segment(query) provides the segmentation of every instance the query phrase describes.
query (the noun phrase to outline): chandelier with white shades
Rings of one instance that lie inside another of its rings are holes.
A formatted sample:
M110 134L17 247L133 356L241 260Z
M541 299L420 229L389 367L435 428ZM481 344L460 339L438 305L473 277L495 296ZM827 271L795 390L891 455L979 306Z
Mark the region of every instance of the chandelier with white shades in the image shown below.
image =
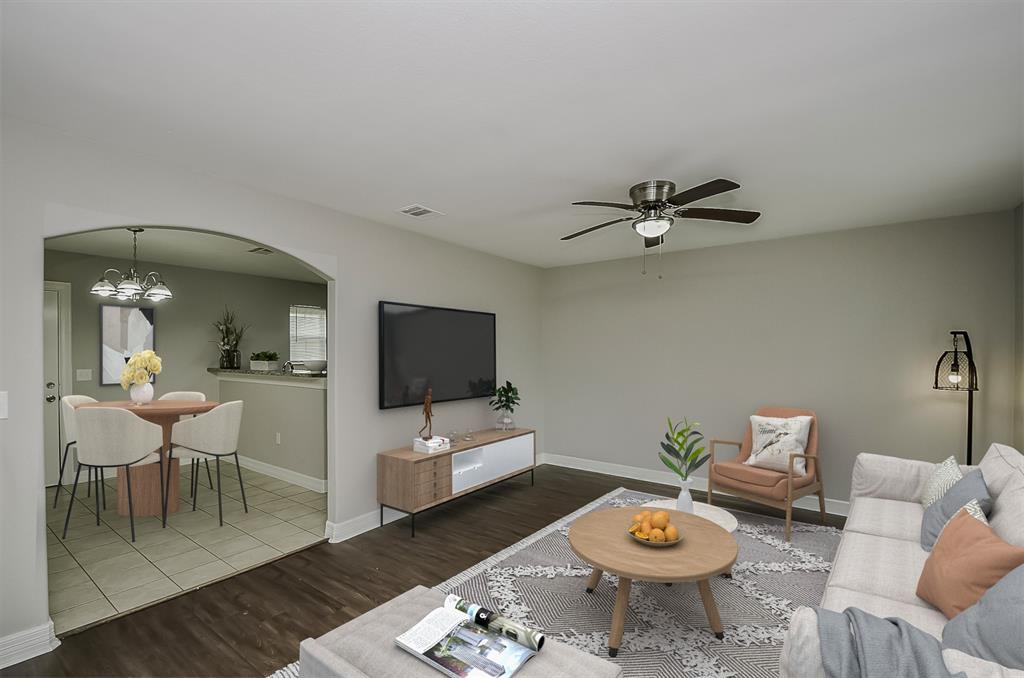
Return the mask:
M136 227L129 227L125 229L132 233L133 242L132 247L132 264L129 270L124 273L115 268L108 268L90 290L90 293L103 297L111 297L123 301L138 301L140 298L155 302L171 299L173 295L158 272L152 271L140 278L137 268L137 242L138 234L144 232L144 228ZM116 284L111 280L117 280Z

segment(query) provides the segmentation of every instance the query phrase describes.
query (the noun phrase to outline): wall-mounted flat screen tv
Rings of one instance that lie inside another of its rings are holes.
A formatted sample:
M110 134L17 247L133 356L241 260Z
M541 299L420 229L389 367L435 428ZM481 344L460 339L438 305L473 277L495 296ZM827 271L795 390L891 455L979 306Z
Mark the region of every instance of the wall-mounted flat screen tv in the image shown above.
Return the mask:
M380 301L379 306L379 408L386 409L423 404L428 387L432 389L433 403L494 396L496 379L495 315L490 313Z

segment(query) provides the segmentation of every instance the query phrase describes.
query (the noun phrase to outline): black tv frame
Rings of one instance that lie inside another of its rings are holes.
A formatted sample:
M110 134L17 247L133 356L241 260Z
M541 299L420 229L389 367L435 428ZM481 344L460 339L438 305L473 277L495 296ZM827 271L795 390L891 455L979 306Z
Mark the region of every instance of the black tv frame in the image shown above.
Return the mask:
M492 324L492 371L495 377L491 392L483 395L444 399L433 399L431 403L440 403L493 397L497 384L496 355L496 313L455 308L379 300L378 305L378 404L380 410L398 409L423 405L423 401L401 405L385 405L383 396L384 378L384 347L383 337L384 305L401 306L422 309L450 311L490 316Z

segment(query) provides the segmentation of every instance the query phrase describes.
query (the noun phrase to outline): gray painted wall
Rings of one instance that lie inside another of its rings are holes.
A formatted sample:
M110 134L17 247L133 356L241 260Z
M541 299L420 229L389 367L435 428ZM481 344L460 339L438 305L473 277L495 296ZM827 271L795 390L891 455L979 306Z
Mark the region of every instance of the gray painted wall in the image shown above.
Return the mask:
M664 280L657 280L657 260L648 259L648 276L641 276L638 258L545 270L544 277L543 327L546 452L661 470L656 454L667 416L696 418L708 438L740 439L749 416L759 405L790 405L815 409L820 417L826 491L830 498L847 500L854 455L865 450L934 461L964 451L966 397L931 390L935 360L947 346L949 329L969 330L981 375L976 401L975 453L980 457L991 441L1011 441L1015 390L1014 217L1010 211L674 253L663 258Z
M47 280L70 282L72 286L72 369L88 368L93 370L93 380L85 382L72 382L73 392L104 400L122 400L127 397L119 385L100 386L100 347L99 306L105 304L151 306L155 308L155 349L163 360L164 372L158 376L154 387L157 395L176 390L200 390L211 399L217 398L217 380L205 370L217 366L219 354L213 341L218 336L211 324L220 317L226 305L235 311L239 323L250 325L241 344L243 366L247 366L250 352L266 350L278 351L283 361L288 359L289 334L288 321L289 305L302 304L327 307L327 285L167 265L138 262L141 271L159 270L175 296L172 300L155 304L141 301L136 304L112 301L90 294L89 290L104 268L115 267L125 271L128 261L58 251L46 250L44 260L44 273ZM144 233L140 245L145 246Z
M249 382L221 381L219 385L220 401L225 402L240 400L244 401L243 422L239 440L239 455L321 480L326 479L326 391L322 389ZM275 433L281 435L281 443L277 445Z

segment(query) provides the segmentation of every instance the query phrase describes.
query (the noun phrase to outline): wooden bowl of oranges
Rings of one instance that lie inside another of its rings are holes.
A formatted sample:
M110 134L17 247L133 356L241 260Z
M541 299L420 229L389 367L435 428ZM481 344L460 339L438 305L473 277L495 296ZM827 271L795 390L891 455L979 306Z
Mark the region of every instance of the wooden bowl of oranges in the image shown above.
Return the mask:
M632 517L632 524L628 530L631 537L636 541L650 547L666 547L675 545L682 541L682 537L677 527L671 524L669 512L662 510L654 511L644 510Z

